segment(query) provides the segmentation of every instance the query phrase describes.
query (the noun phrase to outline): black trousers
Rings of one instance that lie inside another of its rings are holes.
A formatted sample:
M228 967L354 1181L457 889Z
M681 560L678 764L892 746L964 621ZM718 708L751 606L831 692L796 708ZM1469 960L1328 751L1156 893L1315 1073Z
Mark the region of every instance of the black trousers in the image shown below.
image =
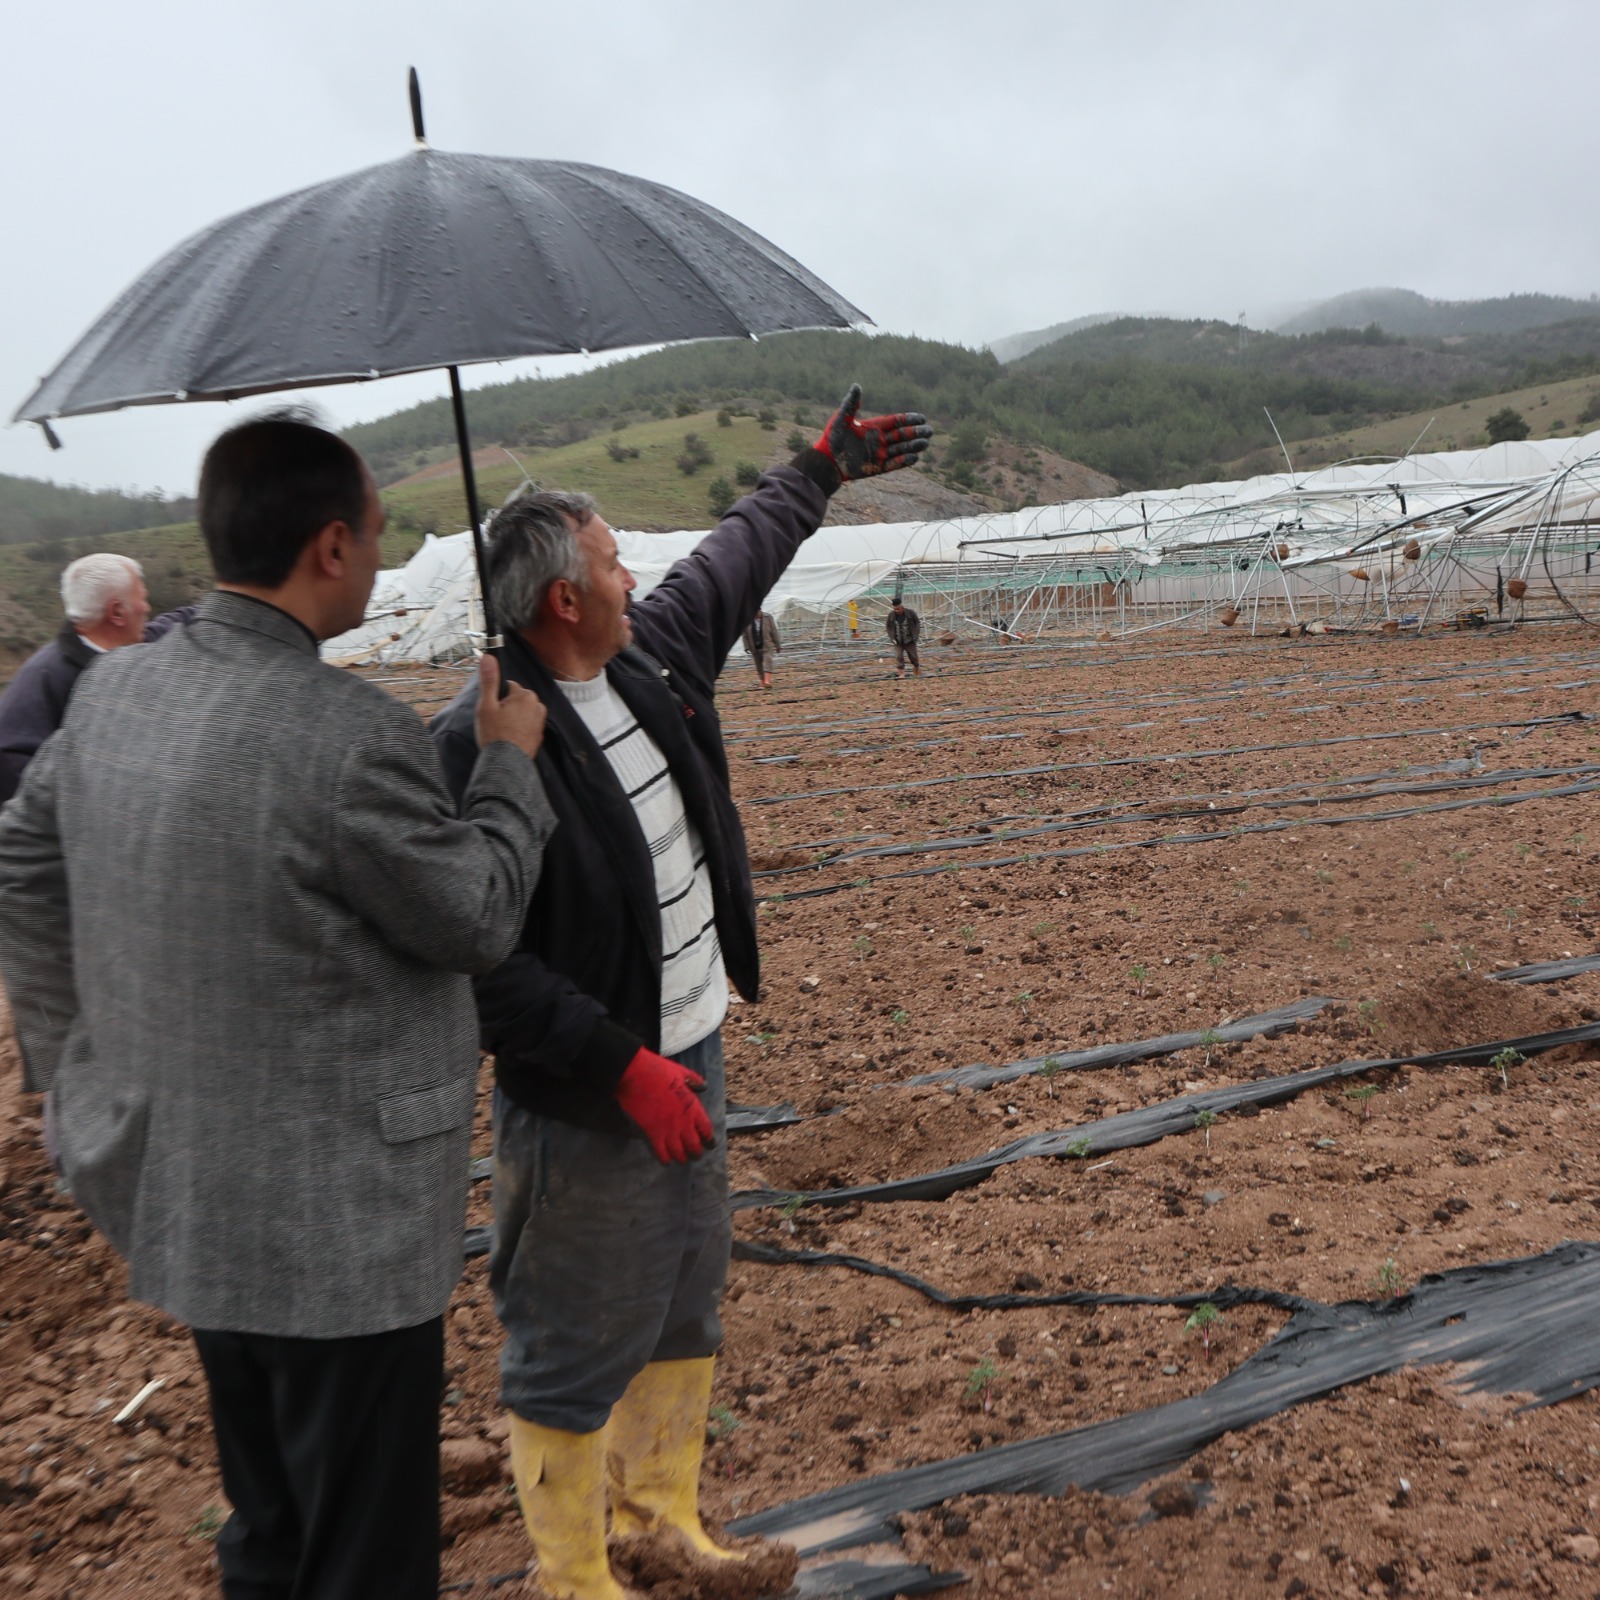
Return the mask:
M323 1340L195 1330L193 1336L207 1377L223 1484L233 1510L216 1541L224 1597L231 1600L437 1600L439 1582L439 1411L443 1373L443 1317L409 1328L368 1336Z

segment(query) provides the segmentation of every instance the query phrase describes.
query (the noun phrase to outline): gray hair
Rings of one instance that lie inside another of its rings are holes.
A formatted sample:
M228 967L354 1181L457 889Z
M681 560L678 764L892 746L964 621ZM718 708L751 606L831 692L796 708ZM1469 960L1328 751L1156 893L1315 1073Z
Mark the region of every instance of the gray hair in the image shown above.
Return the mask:
M503 630L515 633L535 624L545 596L554 582L562 578L580 589L587 579L587 565L574 533L596 515L597 503L589 494L524 489L513 495L491 519L486 530L489 587L497 620Z
M130 557L111 553L94 553L75 560L66 567L61 575L60 588L65 614L74 624L95 624L103 619L106 609L113 601L132 596L135 584L144 577L139 563Z

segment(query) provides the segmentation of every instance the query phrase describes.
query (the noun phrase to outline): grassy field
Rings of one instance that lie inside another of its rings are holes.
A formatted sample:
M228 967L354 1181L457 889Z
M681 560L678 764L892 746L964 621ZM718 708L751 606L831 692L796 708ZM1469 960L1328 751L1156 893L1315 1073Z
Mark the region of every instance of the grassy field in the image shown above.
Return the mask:
M618 431L603 431L577 443L548 449L518 447L515 460L498 446L476 452L479 497L486 507L496 505L524 479L520 463L541 486L594 494L609 521L634 529L704 527L713 521L706 496L710 482L721 475L733 484L736 465L743 460L761 468L790 454L784 441L795 424L781 419L775 429L764 429L753 416L734 416L729 426L718 426L714 410L681 417L632 423ZM395 534L454 533L466 525L459 473L453 458L388 486L382 492ZM675 465L689 432L697 433L715 459L688 476ZM607 451L610 445L639 453L616 462Z
M1520 413L1530 425L1530 439L1569 437L1588 431L1595 423L1579 425L1576 420L1598 388L1593 375L1522 389L1407 414L1347 432L1289 443L1290 454L1297 471L1362 455L1401 456L1423 435L1417 448L1421 453L1486 446L1486 418L1507 406ZM1258 450L1229 464L1228 473L1240 477L1283 469L1281 453Z

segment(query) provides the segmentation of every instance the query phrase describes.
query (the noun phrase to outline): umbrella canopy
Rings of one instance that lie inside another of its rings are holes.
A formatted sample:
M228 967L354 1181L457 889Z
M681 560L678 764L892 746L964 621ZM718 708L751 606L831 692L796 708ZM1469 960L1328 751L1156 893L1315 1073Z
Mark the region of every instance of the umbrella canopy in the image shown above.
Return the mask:
M865 321L865 315L784 252L722 212L665 186L585 164L459 154L420 147L405 157L259 205L215 224L170 251L127 289L18 409L13 420L42 421L148 403L229 399L275 390L345 382L510 358L782 331Z
M366 380L441 367L449 371L457 438L491 648L495 638L459 365L531 356L850 325L867 317L791 257L729 216L676 190L591 165L437 152L425 140L415 70L409 83L416 150L397 160L294 193L229 217L180 244L127 289L18 409L13 420L39 422L55 446L50 420L142 404L229 399L284 389Z

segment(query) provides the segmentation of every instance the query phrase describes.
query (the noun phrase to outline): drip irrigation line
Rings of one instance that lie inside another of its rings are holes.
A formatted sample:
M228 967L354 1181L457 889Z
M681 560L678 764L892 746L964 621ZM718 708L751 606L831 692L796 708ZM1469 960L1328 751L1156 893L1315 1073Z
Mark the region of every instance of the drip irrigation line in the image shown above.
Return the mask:
M1242 1305L1265 1305L1292 1312L1316 1307L1321 1303L1282 1291L1229 1284L1217 1288L1174 1295L1151 1295L1078 1291L1047 1293L1020 1293L968 1294L947 1292L907 1271L854 1255L805 1250L789 1250L751 1240L734 1239L733 1258L760 1264L836 1267L894 1281L945 1308L960 1312L1004 1310L1046 1307L1174 1307L1191 1309L1208 1302L1225 1312Z
M1580 1396L1600 1383L1593 1331L1600 1308L1600 1245L1575 1241L1534 1257L1455 1269L1424 1278L1409 1294L1389 1300L1308 1306L1228 1376L1196 1395L1091 1425L857 1481L737 1520L728 1532L788 1540L804 1553L898 1540L899 1518L961 1495L1008 1493L1059 1495L1070 1487L1122 1494L1177 1466L1217 1438L1348 1386L1408 1366L1455 1363L1458 1387L1471 1393L1532 1394L1531 1407Z
M1245 1107L1261 1108L1284 1103L1320 1086L1371 1073L1402 1068L1486 1063L1509 1049L1526 1058L1566 1045L1600 1039L1600 1021L1562 1030L1398 1057L1353 1060L1175 1097L1086 1124L1027 1135L997 1149L934 1171L871 1184L821 1191L743 1190L732 1197L733 1210L792 1205L832 1207L860 1202L878 1203L942 1200L959 1191L979 1185L1004 1166L1042 1157L1087 1160L1122 1150L1150 1145L1168 1136L1195 1131L1197 1117L1206 1112L1217 1118Z
M1022 828L1006 828L998 835L986 832L947 838L864 846L800 865L764 869L751 877L765 879L860 861L939 853L985 847L993 843L1187 817L1221 817L1261 809L1271 810L1351 804L1388 796L1437 794L1557 777L1577 777L1600 773L1600 762L1573 766L1493 770L1459 778L1416 783L1374 781L1361 793L1284 797L1285 789L1239 790L1230 801L1205 803L1157 802L1164 810L1144 809L1108 816L1114 808L1102 805L1060 820ZM1328 787L1358 784L1363 780L1349 779Z
M984 1089L1035 1074L1063 1071L1083 1071L1125 1065L1185 1050L1232 1042L1244 1042L1259 1036L1270 1039L1297 1030L1300 1023L1321 1013L1328 1006L1343 1003L1332 997L1308 996L1276 1009L1229 1022L1207 1030L1181 1032L1123 1043L1114 1043L1076 1050L1064 1050L995 1067L980 1064L932 1072L898 1080L891 1086L904 1088L938 1084Z
M1600 791L1600 782L1580 782L1551 788L1460 799L1430 805L1334 816L1313 816L1234 826L1229 830L1153 836L1136 840L1063 848L973 862L953 862L905 870L759 898L759 903L808 899L898 881L966 870L983 870L1132 849L1221 842L1247 835L1283 832L1299 828L1339 826L1385 822L1488 806L1506 807L1536 800L1566 798Z
M1412 738L1439 737L1482 731L1499 731L1512 728L1529 729L1563 724L1574 725L1590 720L1590 712L1570 711L1533 719L1502 719L1449 726L1336 735L1317 739L1198 749L1156 754L1109 756L1105 758L875 784L836 787L743 799L742 804L753 806L781 805L803 800L872 793L910 791L953 784L1049 775L1061 772L1128 766L1155 765L1255 754L1318 748L1355 743L1372 743Z
M988 706L944 708L922 712L886 712L829 724L783 724L757 732L729 734L726 744L767 743L780 738L792 741L846 735L860 730L961 728L974 724L1034 722L1058 716L1088 717L1093 725L1105 717L1235 701L1249 694L1264 694L1281 701L1305 695L1351 693L1374 689L1408 689L1469 679L1477 684L1493 678L1551 674L1564 668L1548 663L1530 667L1507 667L1488 674L1475 668L1406 678L1394 683L1363 675L1340 675L1342 682L1319 676L1309 684L1274 689L1270 683L1240 683L1194 695L1149 695L1130 697L1073 697L1017 712L1012 701ZM1522 694L1536 692L1541 685L1527 685L1508 689L1467 691L1468 697L1482 693ZM1331 704L1318 704L1287 712L1295 716L1337 709ZM1120 724L1123 729L1153 726L1153 721ZM1557 687L1588 687L1593 680L1583 679ZM750 757L757 763L771 763L784 757ZM1094 731L1092 727L1056 731L1077 732ZM1413 701L1432 697L1410 696Z

